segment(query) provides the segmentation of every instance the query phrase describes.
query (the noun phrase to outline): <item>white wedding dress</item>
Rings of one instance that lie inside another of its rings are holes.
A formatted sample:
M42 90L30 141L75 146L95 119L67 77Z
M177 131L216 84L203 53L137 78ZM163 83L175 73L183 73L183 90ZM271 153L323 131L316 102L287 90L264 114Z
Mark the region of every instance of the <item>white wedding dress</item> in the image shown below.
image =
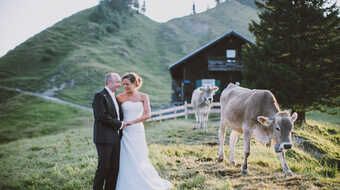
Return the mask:
M117 183L116 190L167 190L171 188L172 184L168 181L161 178L160 177L148 158L148 150L145 137L144 127L143 123L139 123L126 127L123 131L123 136L121 141L120 162L118 179ZM137 102L127 101L122 104L122 108L124 116L124 121L131 121L136 119L143 115L143 102Z

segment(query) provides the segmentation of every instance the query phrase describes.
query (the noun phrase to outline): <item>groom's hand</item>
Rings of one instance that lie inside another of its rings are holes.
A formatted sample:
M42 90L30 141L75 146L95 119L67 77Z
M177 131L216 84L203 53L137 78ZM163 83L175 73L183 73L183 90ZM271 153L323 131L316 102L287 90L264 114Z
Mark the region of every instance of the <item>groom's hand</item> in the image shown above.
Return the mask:
M121 128L119 129L123 129L130 125L132 125L132 122L123 122Z
M123 129L127 127L127 122L123 122L121 128L119 129Z
M125 122L122 122L122 124L120 128L118 129L121 130L125 128Z

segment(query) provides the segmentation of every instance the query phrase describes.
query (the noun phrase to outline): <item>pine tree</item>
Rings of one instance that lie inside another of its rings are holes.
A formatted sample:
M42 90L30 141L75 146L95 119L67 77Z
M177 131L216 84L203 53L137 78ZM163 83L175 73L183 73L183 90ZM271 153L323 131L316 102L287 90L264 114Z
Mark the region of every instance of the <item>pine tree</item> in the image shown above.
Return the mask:
M139 0L134 0L134 1L133 5L135 9L137 14L139 13L139 8L140 8L139 4Z
M128 10L128 9L132 2L132 0L107 0L105 1L105 0L100 3L104 2L105 3L110 7L115 10L122 11Z
M305 124L305 112L313 110L327 111L324 106L333 107L340 106L340 51L339 8L328 0L264 0L260 2L256 1L256 6L262 11L259 13L260 23L252 21L249 27L250 32L256 37L256 44L247 46L243 52L242 63L244 66L243 74L246 84L252 88L260 88L272 90L281 105L294 111L298 112L298 118L297 125Z
M145 14L146 10L146 1L144 0L142 5L141 10L142 14Z
M194 1L193 3L192 9L194 16L196 13L196 9Z

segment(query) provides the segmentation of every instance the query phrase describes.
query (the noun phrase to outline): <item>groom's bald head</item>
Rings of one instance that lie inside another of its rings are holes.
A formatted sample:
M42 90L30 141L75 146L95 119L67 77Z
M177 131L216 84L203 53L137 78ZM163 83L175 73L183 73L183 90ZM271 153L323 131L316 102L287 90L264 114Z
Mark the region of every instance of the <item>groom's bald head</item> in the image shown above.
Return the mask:
M114 92L120 88L121 84L121 77L116 73L111 72L107 74L106 73L105 80L106 86L113 92Z
M110 82L114 81L119 78L120 80L120 78L119 74L111 72L109 73L107 73L105 77L105 82L107 85L109 81Z

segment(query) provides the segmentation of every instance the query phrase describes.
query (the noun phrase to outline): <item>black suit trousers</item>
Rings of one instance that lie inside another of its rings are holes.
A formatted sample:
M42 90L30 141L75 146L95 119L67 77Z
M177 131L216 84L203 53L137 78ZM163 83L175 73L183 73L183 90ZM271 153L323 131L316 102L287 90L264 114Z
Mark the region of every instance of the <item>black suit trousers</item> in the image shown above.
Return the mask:
M98 155L98 166L95 175L93 189L96 190L103 190L104 183L105 181L105 190L114 190L116 186L117 182L118 175L119 169L120 147L120 142L118 141L119 142L114 144L104 143L96 143L96 147Z

